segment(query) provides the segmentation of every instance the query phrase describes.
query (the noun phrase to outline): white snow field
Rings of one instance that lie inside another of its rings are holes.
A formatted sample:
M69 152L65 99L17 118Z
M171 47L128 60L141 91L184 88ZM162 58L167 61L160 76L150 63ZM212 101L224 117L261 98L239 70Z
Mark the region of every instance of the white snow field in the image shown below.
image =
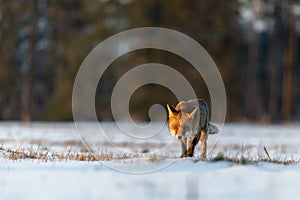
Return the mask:
M225 124L221 134L211 135L208 139L208 158L205 162L199 158L201 147L197 147L195 157L191 158L178 159L180 152L180 144L170 136L166 127L152 137L149 130L142 133L137 133L132 129L133 135L125 134L111 123L100 123L102 128L99 134L99 123L82 123L79 136L73 123L35 123L0 122L0 200L17 199L86 199L217 199L221 200L244 199L299 199L300 195L300 135L300 125L270 125L236 124ZM88 148L98 154L112 155L107 160L95 161L68 159L67 155L74 155L79 152L84 152ZM14 157L13 155L30 152L47 152L45 160L37 157ZM272 160L281 161L293 161L292 164L277 164L266 161L266 155L263 149L265 145ZM217 159L221 154L233 160ZM231 162L235 159L240 160L247 160L244 162ZM86 146L81 143L80 136L84 139Z

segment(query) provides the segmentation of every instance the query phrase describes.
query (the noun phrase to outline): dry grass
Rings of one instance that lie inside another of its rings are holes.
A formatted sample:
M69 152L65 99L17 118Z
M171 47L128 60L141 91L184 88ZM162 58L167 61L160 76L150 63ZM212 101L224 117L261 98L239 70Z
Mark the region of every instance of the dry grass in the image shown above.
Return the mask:
M289 165L294 164L299 164L300 162L300 160L298 159L292 159L284 158L282 159L280 158L269 160L266 158L257 158L241 156L242 157L233 157L226 155L222 153L219 153L218 155L209 159L209 161L214 162L222 161L226 161L235 163L244 164L254 164L262 162L267 162L272 163Z
M242 146L242 149L239 155L232 156L224 153L219 153L215 156L210 158L209 161L214 162L221 161L225 161L242 164L254 164L262 162L266 162L270 163L281 164L287 165L298 164L300 163L300 159L296 158L294 158L290 159L286 157L284 158L280 157L276 157L273 159L271 159L271 157L265 145L263 149L266 155L266 157L259 156L255 157L251 156L244 151Z
M34 150L31 145L30 149L22 148L21 145L15 149L5 149L2 144L0 147L0 157L11 160L19 160L32 159L41 161L45 162L50 161L72 161L70 160L79 161L107 161L116 160L114 161L141 158L147 158L147 160L153 162L161 160L168 158L175 158L174 156L168 155L159 155L155 153L119 153L107 152L98 150L98 152L94 152L92 153L85 150L84 148L79 151L71 151L72 147L71 145L69 149L66 153L49 151L43 149L49 149L51 148L37 146Z
M41 145L36 148L31 147L29 148L25 148L20 145L15 149L4 148L3 143L0 147L0 157L11 160L22 160L29 159L38 160L43 162L54 161L87 161L91 162L96 161L119 161L126 160L134 162L138 159L141 159L152 162L156 162L161 161L167 159L176 159L179 157L173 154L167 153L150 153L147 151L140 153L123 153L107 152L104 150L99 150L96 152L91 153L83 149L76 151L72 151L72 146L70 146L66 152L54 152L47 149L52 149ZM262 162L267 162L272 163L289 165L294 164L299 164L300 160L297 158L287 159L289 158L276 157L271 159L271 157L265 146L263 149L266 155L251 156L248 150L247 152L242 145L235 155L231 155L225 148L223 151L215 152L214 153L215 156L208 157L207 161L210 162L226 161L229 162L243 164L254 164ZM190 159L195 162L201 161L203 159L195 158Z
M69 151L65 153L57 152L51 152L43 150L42 151L39 147L34 150L31 146L31 148L27 150L23 148L19 147L14 150L8 149L3 148L3 144L0 149L3 158L11 160L16 160L33 159L37 160L44 161L44 162L57 160L59 161L66 160L87 161L96 161L103 160L101 161L113 160L113 156L112 153L106 153L102 152L94 153L90 153L85 151L81 152L71 152L71 146L69 150Z

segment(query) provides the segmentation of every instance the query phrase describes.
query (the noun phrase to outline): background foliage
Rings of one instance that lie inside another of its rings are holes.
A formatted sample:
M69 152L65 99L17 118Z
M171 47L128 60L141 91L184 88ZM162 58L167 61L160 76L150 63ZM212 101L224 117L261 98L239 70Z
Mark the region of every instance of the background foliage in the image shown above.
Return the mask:
M300 119L300 93L297 87L300 83L299 52L300 42L300 1L282 0L228 0L194 1L174 0L170 1L150 0L61 0L0 0L0 120L72 120L72 87L78 68L89 51L99 43L112 35L128 29L146 26L155 26L173 29L188 35L196 40L207 50L218 66L224 80L228 99L228 121L242 121L246 120L268 122L280 122ZM199 97L209 101L208 91L200 75L184 60L169 52L147 49L137 51L123 56L116 60L105 73L100 82L96 96L96 109L100 120L111 120L110 95L117 80L127 71L135 66L150 62L162 63L171 66L182 73L193 85ZM168 89L157 85L148 85L137 90L132 98L130 107L132 115L136 120L148 120L148 108L154 103L169 103L176 104L176 98Z

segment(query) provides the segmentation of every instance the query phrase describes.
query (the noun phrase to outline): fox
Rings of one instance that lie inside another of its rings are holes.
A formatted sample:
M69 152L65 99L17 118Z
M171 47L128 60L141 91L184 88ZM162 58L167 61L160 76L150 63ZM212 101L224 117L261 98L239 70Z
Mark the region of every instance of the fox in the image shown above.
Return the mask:
M214 125L209 122L209 111L207 103L202 99L193 99L186 101L182 101L177 104L175 108L167 103L168 117L169 120L168 125L171 135L181 142L181 148L182 152L180 157L193 157L195 147L198 143L200 139L201 142L201 158L206 160L206 156L207 142L208 134L215 134L219 132L218 127Z

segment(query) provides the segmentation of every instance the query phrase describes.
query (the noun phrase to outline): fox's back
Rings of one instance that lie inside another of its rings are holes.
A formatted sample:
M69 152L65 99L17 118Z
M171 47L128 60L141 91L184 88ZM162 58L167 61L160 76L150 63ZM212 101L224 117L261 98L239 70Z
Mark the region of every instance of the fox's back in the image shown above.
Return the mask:
M204 100L200 99L191 99L193 100L186 101L182 101L178 103L175 109L181 112L186 113L190 113L196 108L200 109L199 110L200 117L195 118L200 121L198 121L200 128L200 130L207 130L208 128L208 123L209 113L207 104Z

